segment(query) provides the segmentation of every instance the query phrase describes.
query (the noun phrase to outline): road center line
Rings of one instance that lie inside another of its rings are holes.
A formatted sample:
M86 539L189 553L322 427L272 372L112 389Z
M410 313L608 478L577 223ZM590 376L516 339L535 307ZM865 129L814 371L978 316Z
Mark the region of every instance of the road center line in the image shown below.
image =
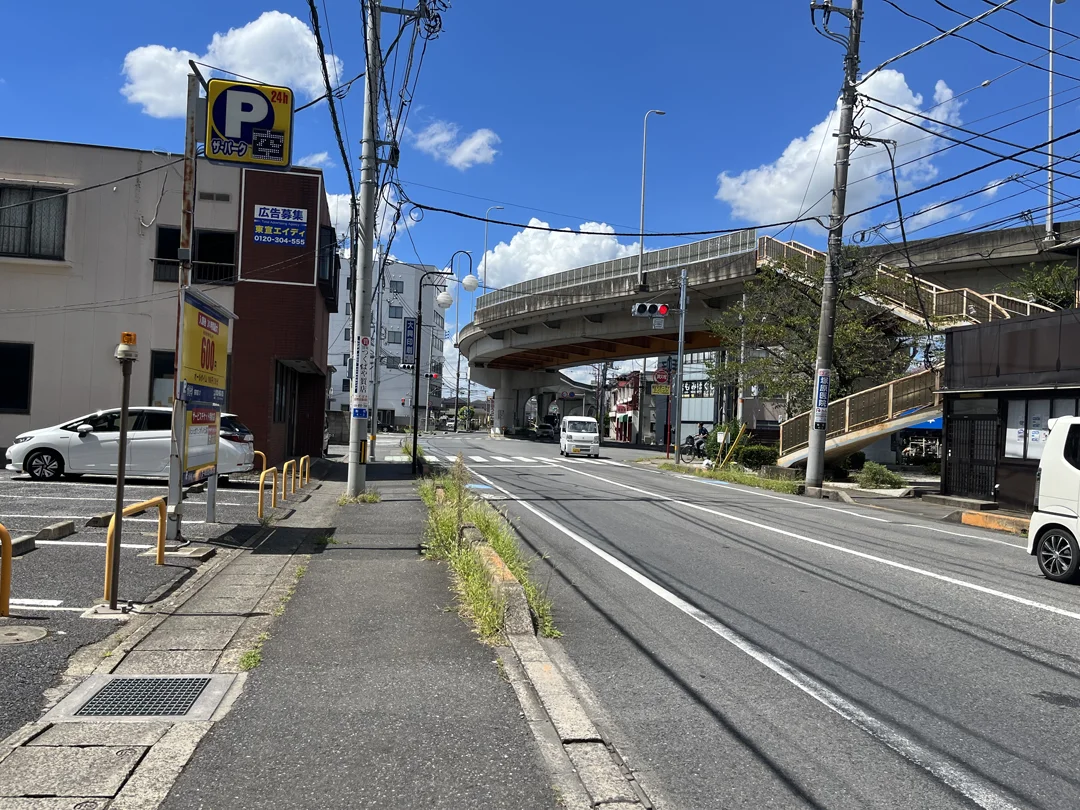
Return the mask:
M808 673L768 652L736 631L665 588L515 495L481 475L474 473L481 479L623 573L716 634L870 736L930 773L946 785L986 810L1020 810L1015 805L989 787L976 775L956 761L904 736L902 732L857 706Z
M576 474L582 475L642 494L688 508L704 512L793 539L819 546L902 570L1034 608L1070 618L1080 620L1080 614L1013 594L951 577L882 557L813 538L773 526L660 494L588 473L575 468L566 468Z

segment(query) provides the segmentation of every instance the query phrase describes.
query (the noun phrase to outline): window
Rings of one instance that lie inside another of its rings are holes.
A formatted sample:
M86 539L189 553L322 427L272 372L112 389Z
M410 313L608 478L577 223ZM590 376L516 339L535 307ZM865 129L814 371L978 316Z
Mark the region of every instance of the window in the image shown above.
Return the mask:
M1076 399L1054 399L1052 405L1052 409L1051 418L1057 418L1065 416L1072 416L1076 415Z
M389 310L388 317L391 319L401 319L403 316L403 307L398 305L390 305Z
M345 309L345 315L347 316L351 315L351 304L350 302L346 302Z
M390 290L390 294L404 294L404 281L400 280L392 280L389 282Z
M170 351L164 351L152 350L150 356L150 391L149 404L153 406L169 406L173 405L174 381L174 353Z
M343 354L342 365L345 366L349 364L350 360L350 356L348 353L344 353L346 354Z
M230 202L230 195L227 193L222 193L206 191L199 191L198 199L202 201L207 201Z
M199 284L224 283L235 281L236 233L231 231L197 230L193 233L192 268L192 282ZM172 226L159 225L157 229L157 241L154 262L154 280L166 282L178 281L179 267L180 228Z
M293 414L293 406L297 389L297 371L277 361L275 369L274 406L273 421L279 423L289 421Z
M1064 450L1064 457L1067 462L1075 468L1080 469L1080 425L1072 425L1066 438Z
M350 409L348 403L344 403L340 405L340 411L348 413Z
M388 344L402 344L402 332L399 330L392 330L388 331L387 340Z
M60 260L64 259L67 196L63 190L12 186L0 186L0 254L31 258Z
M172 423L172 413L163 411L144 411L142 421L136 424L135 430L140 431L171 431Z
M1049 431L1049 422L1052 402L1048 399L1034 399L1032 400L1009 400L1006 421L1005 458L1015 458L1040 459Z
M0 387L0 413L30 413L33 360L33 344L25 343L8 343L0 342L0 369L3 369L3 383Z
M95 433L119 432L120 428L120 418L121 412L117 409L88 417L82 420L78 420L65 426L64 430L75 431L80 424L89 424ZM128 418L128 429L132 430L140 415L140 411L129 411Z
M348 393L350 390L350 380L347 378L343 378L342 381L341 391L344 393Z
M345 327L344 332L344 338L347 342L351 340L351 327Z

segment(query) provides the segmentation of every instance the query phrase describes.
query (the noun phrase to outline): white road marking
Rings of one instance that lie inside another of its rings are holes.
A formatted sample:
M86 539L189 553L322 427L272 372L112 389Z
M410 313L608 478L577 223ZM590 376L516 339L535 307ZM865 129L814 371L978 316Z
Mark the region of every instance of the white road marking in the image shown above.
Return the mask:
M507 463L511 461L511 459L499 456L492 456L492 459L497 462L503 463Z
M19 606L12 603L11 608L12 611L36 612L42 611L63 612L72 612L85 613L89 608L84 607L80 608L70 607L34 606ZM10 600L14 603L15 600Z
M8 514L4 513L0 517L6 518L19 518L48 519L56 521L73 520L87 520L95 515L72 516L68 515L42 515ZM157 517L151 518L124 517L123 522L159 522ZM183 520L187 524L200 524L206 522L199 520ZM151 511L152 507L145 511Z
M486 461L487 460L483 457L479 456L469 456L470 460L475 461L473 462L485 463Z
M953 536L983 541L1003 545L1022 550L1026 553L1027 549L1026 545L1021 545L991 538L959 532L950 531L936 527L921 524L907 523L898 523L893 525L905 527L918 528L941 533Z
M91 547L100 547L105 548L107 542L79 541L55 540L37 540L36 545L68 546ZM156 546L148 544L131 544L121 542L121 548L142 549L156 548ZM184 522L190 523L189 520Z
M57 607L63 604L63 600L34 599L22 598L10 598L9 602L11 606L42 607Z
M514 459L519 461L531 463L536 460L535 459L524 457L514 457Z
M930 773L944 783L981 807L991 810L1020 810L1016 806L1000 795L962 764L906 737L902 732L849 701L810 674L768 652L731 628L652 580L500 486L488 481L490 485L620 571L719 636L870 736Z
M736 516L707 507L655 493L578 470L573 470L576 473L651 497L714 515L790 538L879 563L902 570L1034 608L1066 617L1080 620L1080 613L1074 612L1002 591L951 577L882 557L791 532L779 527Z

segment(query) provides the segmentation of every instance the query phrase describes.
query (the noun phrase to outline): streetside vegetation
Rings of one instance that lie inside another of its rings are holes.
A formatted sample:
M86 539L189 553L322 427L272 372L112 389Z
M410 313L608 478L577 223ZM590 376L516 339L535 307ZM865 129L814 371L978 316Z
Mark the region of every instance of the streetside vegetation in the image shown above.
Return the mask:
M730 467L706 470L696 466L691 467L665 463L659 468L668 471L694 475L698 477L730 483L755 487L788 494L797 494L802 483L796 480L776 478L769 478L759 474L743 471Z

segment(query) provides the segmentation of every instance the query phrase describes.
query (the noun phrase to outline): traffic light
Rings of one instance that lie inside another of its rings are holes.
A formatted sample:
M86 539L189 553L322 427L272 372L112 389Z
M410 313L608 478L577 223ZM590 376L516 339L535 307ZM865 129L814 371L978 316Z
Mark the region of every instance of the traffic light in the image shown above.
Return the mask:
M401 405L404 407L406 403L406 399L403 397L401 400Z
M440 374L436 373L426 373L425 372L424 377L430 379L438 379Z
M631 314L636 317L663 317L668 314L669 308L667 304L647 303L636 303L631 306Z
M406 370L411 370L415 368L415 363L399 363L399 369Z

